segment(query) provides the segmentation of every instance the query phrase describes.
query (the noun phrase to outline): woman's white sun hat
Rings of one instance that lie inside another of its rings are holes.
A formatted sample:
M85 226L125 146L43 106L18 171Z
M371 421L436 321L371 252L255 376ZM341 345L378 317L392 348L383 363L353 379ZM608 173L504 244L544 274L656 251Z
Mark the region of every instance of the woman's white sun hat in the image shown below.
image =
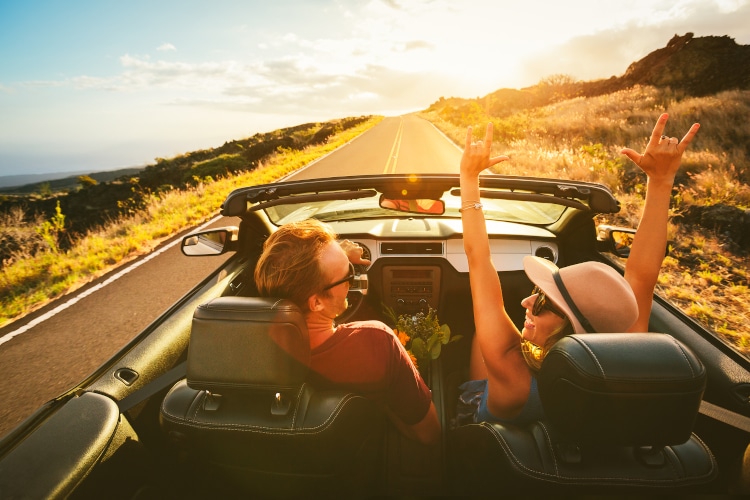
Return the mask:
M561 268L548 260L533 256L525 256L523 262L525 271L531 281L541 289L549 299L568 317L576 333L613 333L626 332L638 319L638 306L633 292L629 284L615 269L600 262L589 261Z

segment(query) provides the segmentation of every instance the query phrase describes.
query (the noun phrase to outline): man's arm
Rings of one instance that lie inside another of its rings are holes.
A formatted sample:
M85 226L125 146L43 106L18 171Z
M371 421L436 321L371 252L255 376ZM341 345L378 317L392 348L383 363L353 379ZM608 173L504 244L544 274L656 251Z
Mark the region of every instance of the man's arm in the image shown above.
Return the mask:
M371 264L370 260L362 258L363 252L363 248L359 245L347 239L343 240L339 240L339 244L346 254L352 264L359 264L367 266Z
M427 413L421 421L412 425L407 425L386 408L386 412L390 419L400 432L408 438L426 445L430 445L438 442L441 434L441 427L434 403L431 402Z

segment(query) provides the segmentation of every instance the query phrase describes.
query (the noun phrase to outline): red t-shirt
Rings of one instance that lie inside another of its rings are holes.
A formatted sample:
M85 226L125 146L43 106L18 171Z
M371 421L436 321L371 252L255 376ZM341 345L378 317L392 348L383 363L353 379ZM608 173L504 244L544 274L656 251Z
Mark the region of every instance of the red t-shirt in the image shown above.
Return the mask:
M310 380L316 388L343 387L353 390L386 406L403 422L408 425L419 423L426 415L431 403L431 393L411 361L405 349L388 326L378 321L359 321L338 326L333 336L311 351Z

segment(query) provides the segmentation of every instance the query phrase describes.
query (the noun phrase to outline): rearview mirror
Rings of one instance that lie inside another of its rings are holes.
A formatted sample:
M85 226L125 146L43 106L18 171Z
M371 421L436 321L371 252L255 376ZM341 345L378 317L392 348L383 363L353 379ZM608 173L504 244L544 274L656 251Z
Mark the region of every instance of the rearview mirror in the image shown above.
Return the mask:
M379 207L409 213L427 214L442 215L445 211L445 205L444 201L437 199L397 199L387 198L381 194L379 201Z
M184 237L180 248L185 256L208 256L219 255L232 250L236 250L238 237L238 228L233 225L228 227L212 229L192 233Z

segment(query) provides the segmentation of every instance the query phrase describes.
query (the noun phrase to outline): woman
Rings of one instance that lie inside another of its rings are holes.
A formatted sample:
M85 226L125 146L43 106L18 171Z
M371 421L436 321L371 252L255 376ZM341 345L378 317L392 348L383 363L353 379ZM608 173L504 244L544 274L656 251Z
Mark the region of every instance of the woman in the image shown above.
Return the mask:
M540 419L543 414L536 386L535 374L550 347L563 336L573 333L647 332L653 296L667 241L666 231L671 190L682 155L699 129L696 122L681 140L663 135L668 116L665 112L659 117L643 155L627 147L621 151L648 175L648 184L643 215L634 239L626 266L624 278L612 268L601 263L587 262L559 269L553 263L537 257L525 257L523 266L529 278L538 288L520 303L527 309L523 328L520 333L505 310L500 280L491 259L489 242L479 196L479 174L489 167L506 160L507 156L490 157L493 129L488 123L484 141L473 143L471 126L467 132L466 143L460 166L460 179L465 250L468 260L476 331L472 348L470 372L471 381L462 385L461 401L471 407L473 421L523 422Z

